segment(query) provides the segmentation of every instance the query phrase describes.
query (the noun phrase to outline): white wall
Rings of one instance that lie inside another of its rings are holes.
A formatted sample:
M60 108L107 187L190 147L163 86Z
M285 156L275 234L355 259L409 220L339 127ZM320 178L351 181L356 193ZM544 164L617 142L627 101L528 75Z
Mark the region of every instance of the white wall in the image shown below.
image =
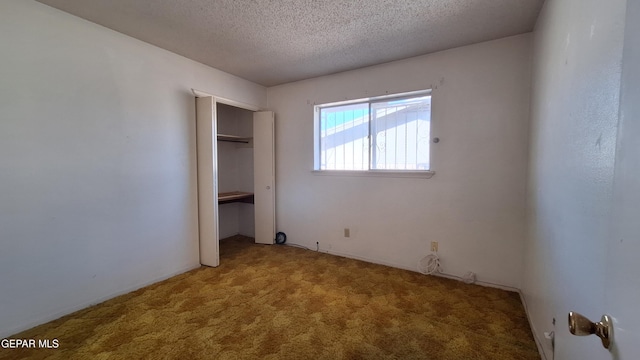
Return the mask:
M640 297L640 263L637 258L640 253L640 177L640 113L640 39L640 1L627 1L624 41L620 103L620 115L618 125L613 191L613 201L611 217L611 232L607 238L608 248L607 257L606 312L613 316L615 324L614 335L614 343L611 359L626 360L640 359L640 309L637 304Z
M617 125L619 110L620 78L624 28L625 0L599 1L567 0L547 0L538 21L534 35L534 57L531 111L531 144L528 198L529 237L525 250L525 274L523 278L523 291L530 310L534 330L542 339L542 332L553 329L551 322L556 317L556 359L608 359L598 340L572 337L567 330L567 313L573 309L595 320L604 312L607 243L613 181ZM551 343L545 343L544 348L547 358L551 359Z
M198 266L198 244L195 135L195 104L189 88L194 87L217 95L262 107L266 106L266 90L262 87L32 1L4 0L0 3L0 165L0 336L4 337L82 307L186 270Z
M520 287L524 226L530 74L530 35L518 36L294 83L268 88L268 105L276 114L276 134L277 228L287 233L287 241L314 249L319 241L320 250L415 270L419 260L429 253L429 241L438 241L444 269L451 274L462 275L467 271L476 271L479 280L510 286ZM334 176L314 175L311 171L313 167L313 104L433 88L432 135L440 137L442 141L432 148L432 166L436 173L432 179ZM351 238L343 238L344 227L351 228Z

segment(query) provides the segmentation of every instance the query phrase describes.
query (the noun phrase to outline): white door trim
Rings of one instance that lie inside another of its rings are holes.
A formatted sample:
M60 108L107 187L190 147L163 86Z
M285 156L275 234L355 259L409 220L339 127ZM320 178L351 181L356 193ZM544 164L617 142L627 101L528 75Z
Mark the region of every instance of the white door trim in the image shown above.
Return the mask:
M216 103L220 103L233 106L252 111L259 111L263 110L262 108L246 103L226 98L211 94L207 93L207 92L195 89L192 88L192 92L196 98L203 97L212 97Z

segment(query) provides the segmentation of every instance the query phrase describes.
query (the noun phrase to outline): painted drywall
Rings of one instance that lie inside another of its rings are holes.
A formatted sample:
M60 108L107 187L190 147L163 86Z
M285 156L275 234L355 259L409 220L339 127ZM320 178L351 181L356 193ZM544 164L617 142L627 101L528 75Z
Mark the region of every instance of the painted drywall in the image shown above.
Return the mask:
M608 355L597 340L571 336L567 329L567 312L577 311L595 320L604 313L608 227L611 204L618 116L626 0L607 1L547 0L534 31L534 49L530 141L530 170L528 180L528 211L529 235L524 253L525 271L523 278L523 291L529 310L534 332L542 339L543 332L554 330L551 319L556 318L555 359L606 359ZM542 345L547 358L553 358L550 341Z
M243 191L253 192L253 150L252 143L247 144L218 141L218 186L219 192ZM239 203L219 204L219 238L223 239L238 234L254 237L254 208L252 204ZM253 112L224 104L217 104L217 117L218 133L251 138L253 135Z
M640 310L637 303L640 298L640 265L637 258L640 253L640 198L640 120L640 55L640 1L627 1L624 41L620 103L620 118L618 126L613 192L612 221L608 242L607 261L606 306L605 311L615 319L614 340L611 358L617 360L640 359Z
M438 241L443 268L448 273L461 276L468 271L476 272L479 280L506 286L520 287L525 211L525 192L530 85L530 35L526 34L328 76L268 88L268 107L276 112L276 208L277 230L287 233L287 242L315 249L318 242L320 250L416 271L418 261L429 253L430 241ZM410 178L318 175L313 173L313 105L317 104L418 90L433 89L432 135L442 140L432 147L432 166L436 173L432 179ZM343 237L343 228L350 228L351 237Z
M196 180L195 103L190 87L261 107L267 105L265 88L91 23L33 1L3 0L0 7L0 167L0 336L6 336L110 297L198 266L198 234Z

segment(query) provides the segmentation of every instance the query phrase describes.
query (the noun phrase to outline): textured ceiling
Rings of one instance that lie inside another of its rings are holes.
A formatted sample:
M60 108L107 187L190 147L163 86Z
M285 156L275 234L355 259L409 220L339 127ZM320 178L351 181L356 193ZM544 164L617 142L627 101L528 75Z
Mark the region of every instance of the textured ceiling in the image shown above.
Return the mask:
M216 68L263 85L269 86L401 59L465 45L528 32L532 30L544 0L323 0L37 0L46 4Z

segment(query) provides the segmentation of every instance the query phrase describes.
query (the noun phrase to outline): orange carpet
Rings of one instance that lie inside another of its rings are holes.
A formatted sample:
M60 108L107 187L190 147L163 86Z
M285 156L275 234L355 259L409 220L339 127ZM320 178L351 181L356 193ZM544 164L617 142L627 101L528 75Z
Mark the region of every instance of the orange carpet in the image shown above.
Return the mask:
M10 338L58 339L58 349L0 349L0 359L322 359L505 359L540 359L518 294L339 257L287 246L256 245L248 238L238 236L221 241L221 265L217 268L203 267L124 295L15 335Z

